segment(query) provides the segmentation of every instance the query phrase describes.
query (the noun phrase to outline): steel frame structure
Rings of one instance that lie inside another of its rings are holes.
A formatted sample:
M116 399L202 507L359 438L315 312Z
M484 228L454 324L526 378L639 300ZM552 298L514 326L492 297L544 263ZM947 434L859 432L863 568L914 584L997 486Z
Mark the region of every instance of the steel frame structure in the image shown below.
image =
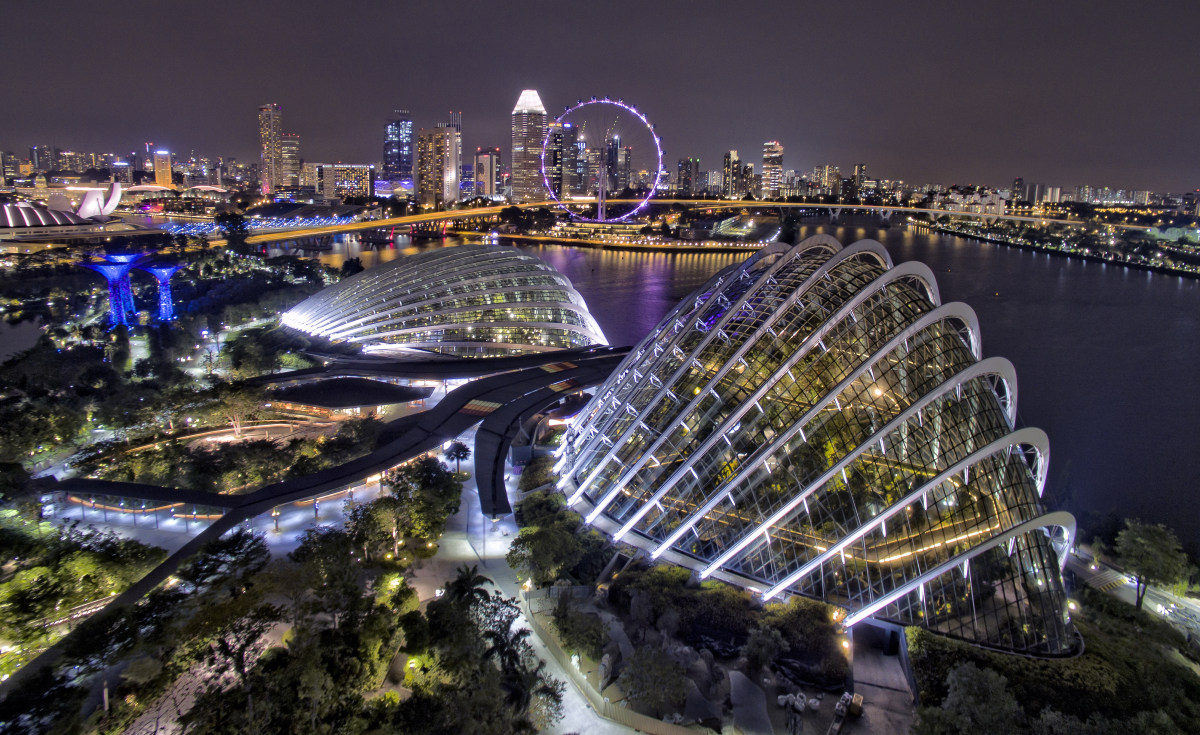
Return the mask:
M1067 611L1060 572L1076 529L1069 513L1048 513L1041 504L1049 456L1048 440L1039 429L1016 427L1017 387L1015 370L1004 358L982 358L978 318L965 303L942 304L932 271L917 262L894 265L881 245L865 240L846 247L825 235L793 246L774 245L721 272L677 307L633 350L572 424L558 452L559 487L590 523L658 559L690 567L699 574L740 583L770 598L800 594L844 607L848 626L870 616L929 629L1001 650L1052 656L1072 653L1078 641Z
M307 299L283 314L282 324L329 340L365 344L393 344L465 356L492 356L607 344L606 338L569 280L542 260L505 246L460 245L404 257L351 276Z

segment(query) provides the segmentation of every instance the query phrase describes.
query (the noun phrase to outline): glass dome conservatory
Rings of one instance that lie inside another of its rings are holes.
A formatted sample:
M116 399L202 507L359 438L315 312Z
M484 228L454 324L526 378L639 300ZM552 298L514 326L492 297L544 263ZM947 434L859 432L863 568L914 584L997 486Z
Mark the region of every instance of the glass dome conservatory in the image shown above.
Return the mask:
M606 344L605 337L568 279L543 261L511 247L464 245L437 249L401 258L351 276L303 301L282 316L283 325L332 340L368 345L391 344L461 356L496 356Z
M978 320L965 303L942 304L932 272L917 262L893 265L884 247L870 240L846 247L822 234L794 246L776 244L719 273L666 316L623 362L570 427L559 451L560 488L590 523L658 558L758 591L766 598L800 594L844 607L847 627L871 616L904 625L916 625L995 648L1038 655L1060 655L1074 651L1078 640L1068 616L1060 569L1075 532L1070 514L1046 511L1041 502L1049 451L1043 431L1016 427L1017 378L1007 359L981 358Z

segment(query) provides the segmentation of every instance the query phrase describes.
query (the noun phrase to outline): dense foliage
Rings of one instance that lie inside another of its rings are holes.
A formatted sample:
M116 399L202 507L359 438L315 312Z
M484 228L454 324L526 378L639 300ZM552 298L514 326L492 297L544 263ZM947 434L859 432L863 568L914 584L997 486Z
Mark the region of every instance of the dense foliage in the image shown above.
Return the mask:
M1049 733L1120 732L1200 732L1200 679L1179 654L1190 651L1182 636L1168 624L1107 595L1087 589L1081 595L1081 610L1072 617L1087 644L1081 656L1062 660L1040 660L993 653L915 628L908 630L909 650L924 706L940 709L948 699L954 667L967 662L1000 675L1022 710L1018 719L1034 728L1040 720L1064 723L1061 728L1036 730ZM922 721L942 723L943 714L922 713ZM968 732L960 729L925 729L918 732Z

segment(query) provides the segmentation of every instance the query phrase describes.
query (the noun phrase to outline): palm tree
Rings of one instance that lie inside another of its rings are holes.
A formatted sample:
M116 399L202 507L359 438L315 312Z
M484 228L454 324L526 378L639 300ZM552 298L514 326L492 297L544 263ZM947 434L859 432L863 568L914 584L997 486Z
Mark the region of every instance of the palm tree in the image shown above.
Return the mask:
M471 455L471 451L463 442L455 441L444 451L444 456L448 459L456 461L456 473L461 471L461 461L469 459Z
M491 595L483 586L495 583L492 580L478 573L478 566L468 567L464 564L459 567L457 577L446 586L446 595L455 602L466 601L471 603L480 602L485 602L491 599Z

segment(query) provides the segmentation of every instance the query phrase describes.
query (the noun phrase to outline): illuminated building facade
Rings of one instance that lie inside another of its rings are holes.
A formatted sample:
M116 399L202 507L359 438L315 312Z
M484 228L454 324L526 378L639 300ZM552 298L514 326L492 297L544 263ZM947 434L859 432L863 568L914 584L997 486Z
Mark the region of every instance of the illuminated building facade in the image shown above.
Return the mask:
M385 263L345 279L298 304L282 316L283 325L335 341L370 345L391 344L461 356L482 357L537 352L607 343L602 332L589 313L583 299L564 276L539 259L509 247L464 245L421 253Z
M700 163L698 158L687 158L678 160L676 184L675 186L677 195L683 197L690 197L699 194L703 187L700 178Z
M300 135L290 134L281 135L280 142L279 182L276 188L285 188L294 189L300 186L301 159L300 152Z
M439 210L459 200L459 177L458 138L455 128L447 126L441 126L431 129L423 128L419 131L417 147L417 178L415 183L418 205Z
M499 196L502 187L501 176L502 168L501 151L499 147L492 148L477 148L474 160L475 182L475 195L491 198Z
M351 197L370 197L374 195L374 166L355 164L325 164L317 167L317 188L324 197L344 199Z
M276 104L267 104L259 107L258 114L260 141L260 165L259 174L262 194L271 195L275 188L280 186L282 162L282 140L283 136L280 105Z
M172 169L172 160L171 153L166 150L156 150L153 155L155 181L156 185L168 188L174 188L173 184Z
M777 141L767 141L763 147L763 162L761 190L761 196L765 198L779 198L783 181L783 159L784 147Z
M1011 363L997 356L982 360L978 319L965 303L942 304L933 274L919 262L894 266L883 246L869 240L846 247L820 234L795 246L775 244L720 272L678 306L636 347L575 420L559 449L559 486L588 522L658 559L761 592L764 599L803 594L844 608L846 627L872 616L901 625L915 625L997 649L1050 656L1075 652L1079 640L1069 619L1061 572L1076 527L1069 513L1047 512L1041 502L1048 462L1047 438L1041 430L1016 427L1016 379Z
M545 169L545 181L556 198L563 199L578 190L577 178L578 170L577 159L579 152L578 128L570 123L550 122L548 128L544 165Z
M383 157L383 176L391 180L409 181L413 179L414 150L413 123L409 110L396 110L394 117L386 124Z
M533 201L545 198L541 173L541 151L547 127L547 113L536 90L523 90L512 112L511 129L511 176L512 198L516 201Z

